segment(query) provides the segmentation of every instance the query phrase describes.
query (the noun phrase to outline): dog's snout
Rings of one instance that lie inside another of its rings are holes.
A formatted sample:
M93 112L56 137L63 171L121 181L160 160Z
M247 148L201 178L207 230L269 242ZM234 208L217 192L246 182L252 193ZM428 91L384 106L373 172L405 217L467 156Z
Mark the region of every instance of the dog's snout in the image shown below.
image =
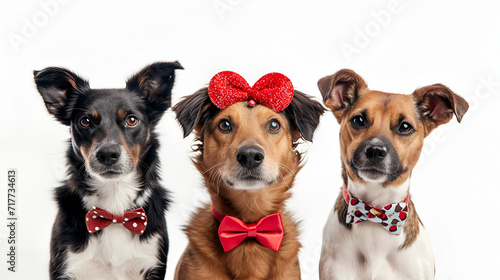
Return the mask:
M263 162L264 158L264 152L260 147L256 146L243 146L238 149L236 157L241 166L246 167L244 168L252 169L257 167Z
M101 148L97 151L96 156L98 160L101 164L107 165L107 166L115 164L119 159L121 152L120 154L120 149L119 145L112 145L110 146L106 146Z
M374 161L381 160L385 158L387 154L387 149L385 146L377 145L373 145L371 146L367 146L365 149L365 153L367 158Z

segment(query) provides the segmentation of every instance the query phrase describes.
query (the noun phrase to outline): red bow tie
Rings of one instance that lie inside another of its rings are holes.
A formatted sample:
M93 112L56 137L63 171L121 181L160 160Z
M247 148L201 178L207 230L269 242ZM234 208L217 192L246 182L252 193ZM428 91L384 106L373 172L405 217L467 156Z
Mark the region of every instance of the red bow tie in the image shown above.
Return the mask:
M218 72L211 80L208 89L209 96L213 104L219 108L224 109L232 104L250 99L249 104L251 106L258 102L277 112L284 110L290 103L293 97L294 90L291 81L285 75L278 73L270 73L263 76L251 87L244 78L235 72L228 71Z
M121 224L130 231L136 234L142 235L143 234L147 224L147 217L143 208L142 207L132 210L125 212L123 216L114 215L100 208L95 207L86 214L86 223L89 233L93 233L103 229L111 224Z
M239 219L231 216L221 214L216 211L213 205L212 206L213 214L220 223L218 234L224 251L227 252L235 248L248 237L255 237L259 243L266 247L275 251L279 251L283 238L284 234L281 216L280 212L263 217L256 223L248 224L248 225Z

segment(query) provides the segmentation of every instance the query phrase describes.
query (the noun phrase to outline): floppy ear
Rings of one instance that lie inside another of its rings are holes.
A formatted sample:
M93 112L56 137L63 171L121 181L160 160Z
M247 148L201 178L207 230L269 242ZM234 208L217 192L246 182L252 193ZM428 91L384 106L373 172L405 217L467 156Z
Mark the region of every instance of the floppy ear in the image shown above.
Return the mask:
M318 82L318 86L323 98L325 106L331 110L339 122L345 113L359 98L368 89L366 84L362 78L352 70L343 69L332 75L321 78Z
M304 139L312 142L313 135L315 130L319 124L320 117L324 113L325 109L319 102L315 101L309 96L299 91L295 90L294 95L290 104L285 110L294 128L298 129L298 130Z
M88 82L67 69L56 67L49 67L39 71L34 71L34 78L37 88L43 99L49 113L55 116L57 120L66 125L70 124L73 103L76 99L76 95L89 88Z
M467 112L469 105L463 98L456 94L447 87L441 84L433 84L435 85L428 86L418 89L411 95L417 107L420 117L424 124L426 132L425 135L428 135L433 129L442 124L449 122L452 118L454 113L459 123L461 122L463 115Z
M176 115L177 120L183 129L184 138L188 136L193 130L197 125L201 125L211 116L205 115L208 114L212 115L221 110L211 103L208 93L208 88L203 88L188 96L186 96L172 108Z
M175 78L175 69L184 69L177 61L175 62L158 62L147 66L129 79L126 83L126 88L139 93L143 95L148 105L148 112L149 118L152 123L156 123L164 112L170 107L171 99L171 92Z

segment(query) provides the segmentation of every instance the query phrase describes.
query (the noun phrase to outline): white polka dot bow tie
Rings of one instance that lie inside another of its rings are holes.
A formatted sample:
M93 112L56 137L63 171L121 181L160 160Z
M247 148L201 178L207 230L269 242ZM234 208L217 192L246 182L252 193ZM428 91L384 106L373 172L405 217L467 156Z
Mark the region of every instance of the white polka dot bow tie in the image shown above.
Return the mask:
M102 209L97 207L93 207L86 215L86 223L89 233L94 233L103 229L108 226L112 224L121 224L130 231L136 234L142 235L143 234L147 224L147 217L143 208L142 207L132 210L126 212L121 216L112 214Z

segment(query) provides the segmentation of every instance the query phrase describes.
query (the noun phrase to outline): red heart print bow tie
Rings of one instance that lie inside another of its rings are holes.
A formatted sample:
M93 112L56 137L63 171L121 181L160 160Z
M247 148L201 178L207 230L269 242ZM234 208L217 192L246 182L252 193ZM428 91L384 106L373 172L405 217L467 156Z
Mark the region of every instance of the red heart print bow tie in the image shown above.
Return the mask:
M282 74L274 72L262 76L251 88L244 78L235 72L227 71L223 71L216 74L210 81L208 89L209 96L213 104L219 108L224 109L232 104L250 99L249 105L254 106L256 101L277 112L284 110L290 103L293 97L294 90L291 82L289 78Z
M231 216L219 214L212 205L212 209L215 217L219 220L220 224L218 231L220 241L225 252L228 252L236 247L248 237L253 237L264 246L275 251L279 251L283 238L284 234L281 216L279 212L261 218L257 223L247 224L237 218Z
M348 204L348 208L346 218L346 223L354 223L354 224L366 221L381 224L385 229L394 234L399 235L407 218L409 194L405 198L404 202L390 204L382 208L377 208L370 205L357 198L352 196L348 193L345 184L343 187L343 194L345 199Z
M121 224L130 231L136 234L142 235L143 234L147 224L147 217L143 208L142 207L132 210L125 212L123 216L114 215L100 208L95 207L86 214L86 222L87 228L90 234L97 232L112 224Z

